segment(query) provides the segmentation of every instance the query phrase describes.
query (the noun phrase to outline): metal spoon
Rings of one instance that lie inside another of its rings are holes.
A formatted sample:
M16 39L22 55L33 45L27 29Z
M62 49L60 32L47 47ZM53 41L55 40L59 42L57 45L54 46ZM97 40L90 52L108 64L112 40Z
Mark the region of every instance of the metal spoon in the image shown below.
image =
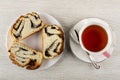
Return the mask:
M89 54L86 50L85 52L87 53L88 57L91 62L91 63L96 69L100 69L100 65L99 65L95 62L93 58L90 54L90 52ZM77 30L74 30L78 40L79 42L79 36Z

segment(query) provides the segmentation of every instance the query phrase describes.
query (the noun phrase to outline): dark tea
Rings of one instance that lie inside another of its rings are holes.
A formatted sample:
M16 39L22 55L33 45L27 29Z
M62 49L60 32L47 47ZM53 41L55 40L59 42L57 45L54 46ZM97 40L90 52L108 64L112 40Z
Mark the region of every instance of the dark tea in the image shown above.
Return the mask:
M89 26L83 31L82 36L82 41L83 45L86 49L90 51L97 52L103 49L104 49L107 44L108 40L108 36L105 30L105 29L98 25L91 25Z

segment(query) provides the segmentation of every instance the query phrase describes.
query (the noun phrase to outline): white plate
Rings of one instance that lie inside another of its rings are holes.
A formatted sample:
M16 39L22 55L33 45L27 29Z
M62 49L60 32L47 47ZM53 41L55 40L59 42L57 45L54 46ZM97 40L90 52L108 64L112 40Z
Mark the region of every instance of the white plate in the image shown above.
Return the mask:
M74 39L76 38L73 39L72 36L74 35L71 35L71 34L75 28L79 28L80 29L79 27L82 25L88 23L86 22L81 23L83 22L81 21L77 23L77 27L76 24L70 31L70 46L72 51L76 57L85 62L91 63L91 61L89 59L87 54L86 53L77 42L76 43ZM105 54L103 55L104 54L95 55L91 55L94 59L94 61L99 62L100 62L110 57L113 51L115 43L116 39L115 41L115 36L113 30L111 30L111 32L113 37L112 41L113 39L112 44L108 50L106 52L110 54ZM89 21L87 19L83 21Z
M40 50L41 52L42 44L42 40L41 31L39 32L34 34L30 36L24 40L22 42L27 45L33 48L34 49ZM41 13L40 11L40 18L46 23L50 25L55 24L61 27L62 31L63 29L60 23L53 17L45 13ZM54 65L62 56L62 54L50 60L47 60L43 59L42 65L37 69L40 70L46 69ZM11 39L9 33L7 35L7 49L9 49L11 44Z

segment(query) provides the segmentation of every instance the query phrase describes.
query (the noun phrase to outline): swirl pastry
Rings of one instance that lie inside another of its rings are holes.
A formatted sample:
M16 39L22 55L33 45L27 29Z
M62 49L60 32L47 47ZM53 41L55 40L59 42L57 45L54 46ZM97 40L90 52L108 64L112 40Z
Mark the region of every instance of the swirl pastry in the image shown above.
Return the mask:
M28 69L31 69L32 70L37 68L41 65L43 57L41 52L36 51L23 44L19 42L13 42L13 44L11 46L10 51L9 49L10 54L10 58L14 64L17 64L18 66L25 67Z
M64 46L64 35L62 30L59 26L55 25L46 25L42 30L42 43L43 57L46 59L51 59L55 57L56 56L60 55L62 53Z
M21 40L33 34L34 33L39 31L39 29L40 31L42 27L43 29L44 24L42 20L41 20L39 15L37 13L33 12L31 13L29 13L25 16L20 16L16 22L14 24L11 29L10 33L13 38L13 40Z

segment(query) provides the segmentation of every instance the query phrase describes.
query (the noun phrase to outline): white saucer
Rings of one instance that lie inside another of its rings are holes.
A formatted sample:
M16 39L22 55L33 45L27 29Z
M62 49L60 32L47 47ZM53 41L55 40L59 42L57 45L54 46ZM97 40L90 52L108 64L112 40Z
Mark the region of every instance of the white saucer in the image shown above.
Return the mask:
M74 29L79 28L77 29L81 29L79 27L84 24L86 24L88 23L84 21L90 21L87 19L85 19L81 21L76 24L70 31L70 40L69 38L70 42L70 46L72 51L76 57L85 62L91 63L91 62L88 57L88 56L85 51L84 51L76 40L77 38L72 36L76 35L71 32L74 32ZM107 50L105 54L99 54L95 55L91 54L91 55L94 59L94 61L99 62L100 62L110 57L114 49L115 41L117 40L113 39L111 40L113 40L111 45L109 49ZM114 39L115 37L113 30L111 30L111 32Z
M39 32L34 34L30 36L24 40L22 42L27 45L33 48L34 49L40 50L41 52L42 44L42 40L41 31ZM41 13L40 11L40 18L46 23L50 25L55 24L61 27L62 31L63 29L61 25L55 18L48 14L44 13ZM46 69L52 66L56 63L57 63L57 62L62 56L62 54L50 60L47 60L43 59L42 65L36 70L41 70ZM7 44L7 49L9 49L11 44L11 39L9 33L7 35L7 42L6 46ZM18 67L17 65L16 67Z
M70 40L70 46L72 51L76 57L85 62L91 63L91 62L88 57L86 53L85 54L85 50L84 52L78 43L77 45L76 41L75 43L71 37ZM99 55L91 55L93 56L95 61L98 62L100 62L106 59L108 58L102 55L97 56ZM114 47L112 45L108 51L110 55L112 54Z

